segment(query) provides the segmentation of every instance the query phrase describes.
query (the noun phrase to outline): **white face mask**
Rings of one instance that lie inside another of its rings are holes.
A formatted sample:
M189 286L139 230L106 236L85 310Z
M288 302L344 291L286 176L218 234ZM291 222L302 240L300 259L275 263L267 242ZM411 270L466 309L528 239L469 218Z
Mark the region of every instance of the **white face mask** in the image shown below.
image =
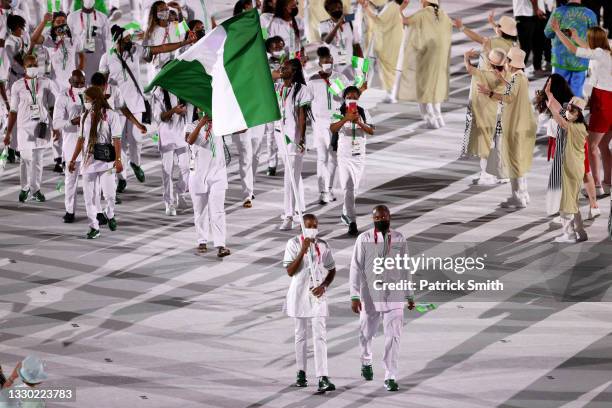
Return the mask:
M92 102L84 102L84 108L88 111L90 111L92 108Z
M332 72L333 64L322 64L321 67L322 72L329 74Z
M83 87L81 88L73 88L73 92L77 95L79 96L83 94L84 94L85 88Z
M284 50L279 50L281 51L273 51L271 55L277 59L282 60L285 56L286 54Z
M165 11L161 11L157 12L157 18L160 20L167 20L169 19L170 11L168 10L163 10Z
M566 110L565 113L565 117L568 121L572 122L574 121L578 118L578 114L574 114L572 113L568 110Z
M357 104L358 101L355 99L346 99L345 101L346 105L349 105L353 103Z
M83 0L83 7L89 9L93 8L94 6L95 0Z
M28 67L24 70L26 70L26 75L31 78L36 78L38 75L39 71L38 67Z
M315 239L318 234L318 229L316 228L305 228L303 232L304 237L306 238Z

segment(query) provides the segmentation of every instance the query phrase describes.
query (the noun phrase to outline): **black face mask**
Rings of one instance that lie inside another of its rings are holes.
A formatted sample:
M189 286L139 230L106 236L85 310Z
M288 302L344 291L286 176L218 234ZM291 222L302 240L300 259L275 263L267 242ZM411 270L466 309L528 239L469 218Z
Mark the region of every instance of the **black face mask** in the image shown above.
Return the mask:
M377 231L382 233L384 234L388 232L390 228L390 221L386 220L379 220L381 221L376 221L375 220L374 225Z
M197 30L199 31L195 31L196 36L198 40L204 37L205 35L205 31L203 30Z
M292 17L296 17L297 16L299 12L297 7L293 8L292 8L290 13Z
M340 19L343 15L343 11L341 10L337 10L330 13L330 16L336 20Z
M133 44L132 41L128 41L130 42L123 43L122 47L123 51L128 52L132 49Z

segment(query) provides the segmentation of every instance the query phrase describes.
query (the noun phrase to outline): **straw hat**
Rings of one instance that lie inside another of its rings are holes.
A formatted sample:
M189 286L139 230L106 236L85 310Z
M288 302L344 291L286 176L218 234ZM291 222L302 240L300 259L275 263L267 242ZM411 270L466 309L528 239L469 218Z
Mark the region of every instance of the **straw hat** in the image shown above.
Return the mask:
M512 47L509 51L507 56L510 61L509 65L515 68L524 69L525 67L525 62L526 53L518 47Z
M45 381L48 377L44 370L44 366L41 360L37 356L30 355L25 358L22 362L21 368L19 370L19 374L22 380L27 383L32 384L37 384Z
M499 48L493 48L488 54L487 59L490 64L496 66L503 66L506 62L506 53L503 49Z
M518 32L517 31L517 25L516 21L512 17L506 16L502 16L499 20L498 22L500 31L501 31L506 34L512 36L517 36Z
M585 109L586 105L586 101L583 99L579 97L574 96L569 102L569 105L572 105L578 108L582 111Z

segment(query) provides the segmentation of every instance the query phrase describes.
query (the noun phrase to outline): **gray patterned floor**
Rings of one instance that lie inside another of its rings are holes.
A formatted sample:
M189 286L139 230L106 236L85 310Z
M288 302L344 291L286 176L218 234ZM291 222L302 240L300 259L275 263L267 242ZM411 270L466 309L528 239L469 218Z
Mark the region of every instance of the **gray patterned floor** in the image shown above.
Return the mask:
M505 293L496 301L478 302L470 296L459 296L441 304L438 310L425 314L407 313L402 340L400 392L392 395L382 389L382 368L375 364L375 382L365 383L359 379L357 319L350 311L348 299L348 264L353 242L339 223L341 203L317 206L314 153L310 152L304 172L309 210L319 215L322 231L333 247L339 270L331 292L328 338L331 375L339 390L324 396L315 395L315 386L298 390L288 386L294 377L293 324L280 310L289 281L280 263L285 242L292 233L277 231L282 199L282 179L258 175L253 209L241 208L235 159L230 168L231 183L226 203L231 257L220 261L212 254L198 257L194 250L195 234L189 210L174 218L164 216L158 155L151 142L145 150L146 183L140 184L131 177L118 212L119 230L113 233L103 228L101 239L93 242L82 239L87 227L81 200L75 225L62 225L63 196L54 190L58 179L47 166L43 179L46 204L17 204L18 167L7 168L0 193L0 361L5 368L32 352L47 360L51 384L77 387L78 403L49 404L55 407L228 407L410 407L601 408L612 406L612 310L609 265L590 274L577 261L574 269L542 268L542 258L558 255L547 242L559 233L543 212L547 167L544 144L539 143L529 181L532 203L527 209L511 213L497 206L510 192L507 185L490 188L472 187L470 182L477 170L477 163L456 160L463 132L468 81L460 67L462 52L470 46L460 34L454 34L452 99L444 105L448 126L440 130L423 129L415 104L382 105L380 91L370 90L366 99L377 122L377 134L370 141L364 191L358 199L359 225L367 227L369 209L378 202L388 203L394 215L394 224L413 244L460 242L500 243L525 254L504 273L506 278L518 284L518 291ZM455 15L463 15L470 26L485 28L487 11L493 6L509 8L510 2L448 1L444 5ZM590 239L583 252L610 254L610 244L605 241L609 199L599 201L604 215L587 226ZM566 292L543 295L537 287L559 281ZM376 338L375 357L380 358L382 338Z

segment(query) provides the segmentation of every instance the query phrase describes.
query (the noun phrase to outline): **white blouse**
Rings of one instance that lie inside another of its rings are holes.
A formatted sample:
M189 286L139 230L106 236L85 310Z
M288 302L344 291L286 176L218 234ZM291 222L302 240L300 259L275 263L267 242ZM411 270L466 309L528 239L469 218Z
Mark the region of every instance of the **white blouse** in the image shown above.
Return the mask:
M600 48L594 49L590 49L578 47L576 53L576 57L591 59L591 73L590 82L593 87L598 89L612 92L612 56L609 51Z

